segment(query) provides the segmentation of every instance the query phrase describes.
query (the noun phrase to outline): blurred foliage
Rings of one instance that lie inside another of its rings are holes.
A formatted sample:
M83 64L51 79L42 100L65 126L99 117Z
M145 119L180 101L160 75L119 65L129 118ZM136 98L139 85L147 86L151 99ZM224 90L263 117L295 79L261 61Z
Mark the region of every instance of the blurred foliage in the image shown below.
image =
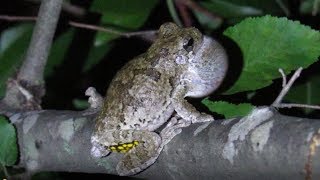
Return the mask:
M236 105L228 102L222 101L216 101L214 102L207 99L203 99L205 100L202 100L202 103L208 107L210 111L215 112L219 114L224 115L224 117L228 119L238 117L245 116L251 111L254 109L254 106L249 103L241 103Z
M0 144L0 164L2 167L7 166L12 166L17 161L18 155L18 151L17 140L15 130L12 124L9 123L5 117L1 116L0 117L0 135L1 139Z

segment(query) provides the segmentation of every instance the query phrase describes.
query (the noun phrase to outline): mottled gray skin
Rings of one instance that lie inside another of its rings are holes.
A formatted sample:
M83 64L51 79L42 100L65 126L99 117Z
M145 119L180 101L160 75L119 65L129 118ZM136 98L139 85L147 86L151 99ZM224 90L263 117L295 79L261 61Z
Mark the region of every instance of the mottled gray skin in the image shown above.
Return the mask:
M189 125L192 123L212 121L215 120L209 115L199 112L183 98L188 97L202 97L207 95L214 91L220 84L224 77L227 69L227 57L225 52L221 46L215 41L208 37L203 35L195 28L180 28L176 25L172 23L167 23L160 26L158 38L145 53L128 62L117 74L110 85L105 98L102 110L96 121L96 129L91 139L93 146L91 152L93 156L101 157L109 154L107 150L109 146L129 142L136 140L142 143L128 151L117 165L117 172L121 175L133 175L145 169L154 163L163 148L173 137L181 132L181 128ZM158 127L168 122L165 128L158 134L154 132ZM175 117L171 117L175 111L177 115Z

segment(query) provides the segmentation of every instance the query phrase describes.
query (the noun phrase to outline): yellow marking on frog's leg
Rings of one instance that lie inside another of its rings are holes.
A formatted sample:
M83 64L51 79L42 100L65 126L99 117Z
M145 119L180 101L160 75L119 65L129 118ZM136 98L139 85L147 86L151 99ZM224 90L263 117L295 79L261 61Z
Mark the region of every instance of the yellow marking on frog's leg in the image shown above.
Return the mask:
M134 140L134 141L126 143L118 143L120 144L110 146L108 149L113 152L123 153L127 153L127 152L141 143L145 143L144 142L140 142L136 140Z
M115 146L110 146L109 150L113 151L117 149L116 148Z
M134 147L134 144L130 143L128 145L129 149L130 148Z
M139 144L139 141L135 141L137 140L133 141L133 145L136 146Z
M119 162L116 169L119 175L126 176L132 175L137 173L145 169L155 162L158 157L160 153L162 148L161 143L161 137L157 133L143 130L122 130L121 133L126 134L130 134L131 142L125 144L129 145L127 146L132 146Z

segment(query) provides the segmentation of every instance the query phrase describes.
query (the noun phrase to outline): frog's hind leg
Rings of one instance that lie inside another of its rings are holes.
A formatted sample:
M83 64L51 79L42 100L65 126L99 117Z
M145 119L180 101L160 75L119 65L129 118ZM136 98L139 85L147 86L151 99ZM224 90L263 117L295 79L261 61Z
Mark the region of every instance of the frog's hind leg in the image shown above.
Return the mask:
M157 133L148 131L140 130L121 130L120 135L124 140L129 139L134 140L134 144L136 144L136 146L129 150L120 161L117 166L117 171L119 175L126 176L133 175L145 169L154 163L158 157L161 151L160 147L161 143L161 138Z

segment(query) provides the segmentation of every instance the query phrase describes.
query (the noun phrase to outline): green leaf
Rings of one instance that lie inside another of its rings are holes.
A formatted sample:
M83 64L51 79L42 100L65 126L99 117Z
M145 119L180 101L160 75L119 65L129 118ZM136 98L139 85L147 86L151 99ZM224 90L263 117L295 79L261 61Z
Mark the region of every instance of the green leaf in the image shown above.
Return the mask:
M319 105L320 103L320 77L319 75L311 78L306 82L302 84L297 85L292 87L284 98L285 101L288 101L292 103L297 103L315 105ZM305 112L308 113L312 111L312 109L304 108Z
M305 26L296 21L292 21L285 18L280 18L269 16L254 18L248 18L236 25L227 29L224 34L234 40L240 47L242 51L244 60L242 72L237 82L225 94L232 94L240 92L259 89L267 86L271 84L273 79L280 77L282 75L277 71L281 67L285 72L287 74L300 67L306 67L315 62L320 55L320 33L307 26Z
M246 116L255 106L252 105L248 103L242 103L237 105L222 101L216 101L214 102L207 99L203 99L205 100L202 100L202 103L209 108L210 111L215 112L219 114L224 115L226 119L230 118L242 116Z
M23 59L24 54L30 42L30 40L32 33L33 25L31 24L19 24L19 25L12 27L11 27L6 30L1 34L0 35L0 68L0 97L4 95L5 89L5 85L8 78L13 75L13 74L17 69L20 65Z
M13 166L16 161L18 157L18 149L17 145L15 127L14 129L13 125L8 122L5 117L1 116L0 117L0 135L1 139L0 144L0 163L4 166Z
M74 29L69 29L69 30L60 35L53 43L51 48L47 63L45 69L45 76L49 76L54 72L54 68L61 64L62 63L64 59L69 46L70 46L71 43L74 35Z
M229 18L243 16L247 16L262 15L263 13L263 11L254 7L246 5L246 6L236 4L228 1L218 0L210 0L212 1L207 1L201 2L201 5L212 12L221 16L225 18Z
M102 15L101 20L101 24L106 25L110 29L121 31L128 30L132 31L135 30L144 24L148 17L151 12L159 0L116 0L118 1L110 0L95 0L92 4L90 10L96 12L101 13ZM105 43L119 36L118 35L102 32L98 32L96 38L95 45L100 45Z

